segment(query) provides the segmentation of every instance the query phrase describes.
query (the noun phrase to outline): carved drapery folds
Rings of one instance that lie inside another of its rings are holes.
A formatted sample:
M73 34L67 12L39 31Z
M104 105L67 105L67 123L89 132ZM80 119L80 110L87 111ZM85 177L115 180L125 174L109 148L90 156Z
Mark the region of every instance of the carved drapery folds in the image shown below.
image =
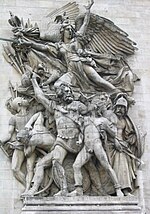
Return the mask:
M103 196L108 195L125 196L133 194L137 186L137 170L142 163L141 159L144 149L144 136L136 126L128 114L128 110L135 102L132 96L134 89L134 83L139 79L127 63L128 57L136 52L136 44L128 38L128 34L115 25L112 21L98 15L91 13L91 8L94 2L91 0L85 8L85 13L80 15L78 4L74 3L69 3L50 13L39 23L32 24L29 19L26 23L11 12L9 22L12 28L13 39L0 39L8 41L4 46L4 58L20 75L20 85L16 87L9 82L11 96L6 102L6 107L12 114L9 123L9 134L1 139L1 147L7 156L12 159L12 168L15 178L26 187L22 195L22 197L39 195L43 196L63 196L98 195ZM26 170L21 169L24 162Z

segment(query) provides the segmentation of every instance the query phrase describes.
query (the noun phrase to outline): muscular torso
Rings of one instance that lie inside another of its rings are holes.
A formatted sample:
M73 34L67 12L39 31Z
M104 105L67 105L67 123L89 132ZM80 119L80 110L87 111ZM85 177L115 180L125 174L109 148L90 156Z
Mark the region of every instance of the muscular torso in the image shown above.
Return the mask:
M93 119L89 117L89 119L87 116L87 122L86 122L85 122L85 138L90 139L92 142L95 139L100 138L100 135L101 131L105 131L110 134L114 135L114 131L112 126L110 122L111 121L109 121L105 118L104 117L96 118ZM87 125L86 124L87 123Z
M118 139L123 141L123 132L125 128L126 124L124 119L123 118L121 119L118 118L117 121L117 137Z

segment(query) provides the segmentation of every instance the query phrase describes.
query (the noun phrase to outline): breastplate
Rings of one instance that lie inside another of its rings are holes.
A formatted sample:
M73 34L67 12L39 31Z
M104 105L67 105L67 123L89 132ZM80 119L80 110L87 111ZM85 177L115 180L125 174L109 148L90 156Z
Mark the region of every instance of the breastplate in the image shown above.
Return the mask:
M58 136L64 139L72 139L78 137L79 131L77 127L77 126L73 120L69 118L69 115L65 114L60 113L62 112L57 112L56 123L57 130Z

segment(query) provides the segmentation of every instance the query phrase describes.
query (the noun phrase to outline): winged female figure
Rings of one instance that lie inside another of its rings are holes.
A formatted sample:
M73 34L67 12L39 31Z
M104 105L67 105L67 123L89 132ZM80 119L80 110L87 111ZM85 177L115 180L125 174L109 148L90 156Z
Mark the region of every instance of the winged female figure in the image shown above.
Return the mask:
M123 76L129 76L128 80L131 86L129 90L134 87L132 87L133 73L129 71L128 66L124 67L125 61L122 59L127 55L133 54L135 50L134 43L127 37L128 35L116 26L110 21L104 18L95 15L90 12L92 6L95 1L91 0L86 7L86 12L84 16L80 16L76 18L75 26L71 23L66 13L64 12L65 8L60 11L63 12L63 16L58 16L56 12L52 16L57 15L55 19L59 24L58 27L60 33L61 39L57 43L58 36L55 43L53 38L46 35L41 37L40 42L36 42L32 40L21 39L21 45L30 46L32 50L34 50L46 55L46 59L49 61L50 58L54 58L58 60L55 64L57 68L59 67L57 63L65 65L61 69L61 74L58 79L53 86L58 86L63 82L67 83L75 87L79 87L81 90L86 91L97 90L111 92L116 92L120 91L117 88ZM119 75L110 81L103 78L103 70L108 71L108 67L110 68L115 64L121 64L121 70L113 72ZM92 25L93 22L95 22L96 29ZM45 41L49 39L49 42ZM93 39L92 36L92 31L93 33ZM108 33L106 38L106 34ZM112 42L114 39L114 43Z

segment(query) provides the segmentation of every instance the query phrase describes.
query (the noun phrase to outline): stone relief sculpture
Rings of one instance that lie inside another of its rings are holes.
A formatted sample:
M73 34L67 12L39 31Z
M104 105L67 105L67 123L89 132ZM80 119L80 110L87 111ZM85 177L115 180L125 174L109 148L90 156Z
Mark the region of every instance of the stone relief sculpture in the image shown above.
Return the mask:
M94 155L96 156L102 166L107 172L111 178L112 182L113 183L116 190L116 192L117 196L121 196L123 195L121 191L120 190L120 186L118 182L118 180L109 162L105 151L103 146L101 145L103 144L102 140L103 140L105 141L105 135L109 134L110 135L114 138L115 138L115 131L114 131L110 121L103 117L102 117L100 108L98 105L94 113L94 118L93 115L89 117L84 117L84 145L80 152L79 152L73 165L76 189L68 195L74 196L78 195L82 195L82 177L81 168L85 163L89 161L90 158ZM103 139L101 137L101 135L103 135Z
M20 132L25 126L28 121L32 115L36 112L37 108L29 108L30 102L29 104L29 99L21 97L18 97L14 98L11 104L11 106L16 113L10 119L9 124L8 135L1 139L1 144L4 144L8 142L13 149L12 160L12 167L13 173L17 180L24 185L28 185L28 183L32 182L27 180L32 180L33 175L34 165L35 153L32 153L32 156L28 154L32 152L29 150L33 149L29 147L24 147L24 144L20 141L18 137L17 138L17 132ZM21 167L25 159L26 156L26 161L27 171L26 175L21 171ZM16 134L15 140L11 141L11 139L13 136L13 134Z
M16 72L20 72L20 85L16 88L10 83L10 91L12 96L6 103L8 110L12 113L12 117L9 122L9 128L8 135L0 140L2 148L7 155L11 148L12 168L15 178L26 187L22 197L40 195L61 196L98 195L114 195L122 197L133 194L136 188L137 170L142 163L141 159L144 149L144 137L128 115L128 111L130 107L134 102L132 95L134 88L134 82L139 79L133 72L127 62L127 58L136 51L136 44L128 38L128 35L111 21L90 12L94 1L92 0L85 7L85 14L80 14L77 3L69 3L62 7L48 14L46 18L43 18L42 23L32 25L29 21L26 23L21 19L11 13L9 22L12 27L12 32L15 39L1 39L9 42L4 48L4 56L7 62L11 64ZM26 170L22 171L23 162ZM11 139L15 132L15 140Z
M127 114L128 108L128 102L126 98L122 96L121 97L117 97L114 107L114 111L116 116L117 116L117 121L116 125L117 129L116 142L117 140L121 147L117 150L116 150L114 154L113 148L110 152L111 160L113 169L114 169L118 178L120 182L121 188L125 196L130 195L130 191L131 193L134 186L135 189L136 171L136 166L138 161L139 164L143 163L140 160L143 150L142 146L144 146L138 141L140 141L140 137L134 124L130 118ZM125 173L124 175L122 174Z

